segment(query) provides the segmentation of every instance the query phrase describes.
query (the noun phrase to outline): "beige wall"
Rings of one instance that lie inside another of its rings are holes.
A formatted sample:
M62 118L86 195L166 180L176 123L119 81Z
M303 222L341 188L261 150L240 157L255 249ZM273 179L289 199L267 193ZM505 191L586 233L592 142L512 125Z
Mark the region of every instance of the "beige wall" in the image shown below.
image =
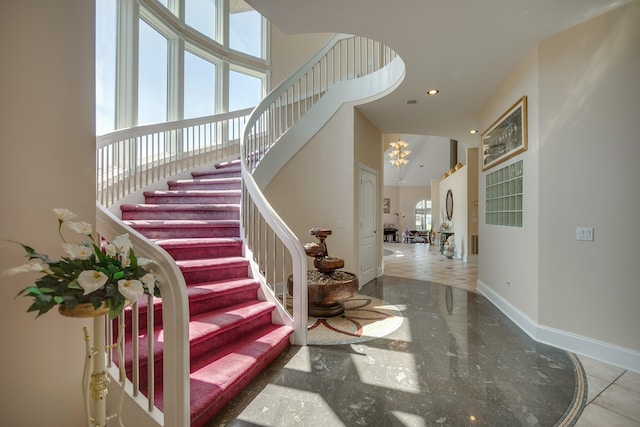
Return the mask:
M520 228L491 226L484 223L485 173L481 173L479 185L480 215L480 253L479 282L511 307L511 314L523 320L529 331L557 345L569 347L597 358L637 370L640 339L637 326L640 322L640 288L637 277L637 244L640 234L636 218L640 208L640 169L637 164L640 154L640 121L640 1L628 5L541 42L522 62L482 110L482 122L487 126L522 95L528 95L529 150L502 165L522 159L524 163L524 226ZM576 241L576 227L594 227L594 242Z
M468 179L468 169L466 165L439 182L439 205L441 210L438 214L442 217L450 224L450 230L454 232L455 246L455 258L464 258L468 253ZM448 190L452 190L453 200L453 215L451 221L446 220L446 201Z
M406 226L409 230L415 229L414 212L416 204L421 200L431 200L431 186L419 186L401 185L399 186L384 186L384 197L391 199L391 214L383 214L383 224L393 224L399 227L399 237ZM404 214L404 218L394 216L395 211ZM432 216L436 213L433 211Z
M538 57L536 49L532 49L481 111L482 131L486 129L511 106L525 94L528 98L528 150L521 154L486 171L480 173L478 189L480 222L479 227L480 258L478 280L502 297L519 311L534 322L538 322L538 278L539 272L538 247L539 231L538 208L539 204L538 173L538 122ZM486 174L512 163L523 160L523 227L512 227L489 225L485 223Z
M270 45L271 65L271 87L272 89L294 72L324 45L331 35L325 33L290 35L286 35L275 26L271 25L271 41Z
M638 220L640 213L640 137L640 2L636 2L542 42L539 48L540 91L540 290L540 323L549 326L640 352L640 283L638 277L638 243L640 239ZM594 227L594 242L576 241L576 227Z
M54 2L47 0L32 0L28 2L0 2L0 94L0 143L3 151L0 157L1 205L0 239L18 240L56 258L62 255L53 208L68 208L87 221L95 223L95 173L94 2L81 0ZM77 426L83 423L82 395L80 385L84 355L83 327L91 322L65 318L52 311L37 319L33 313L25 313L31 301L22 297L14 299L19 290L33 283L39 276L34 273L0 277L0 340L2 347L0 412L3 426ZM0 271L25 263L24 253L19 246L0 240Z
M323 128L304 146L295 155L276 175L264 191L268 200L302 243L317 241L314 237L309 235L309 229L315 227L331 228L334 232L327 240L329 255L345 259L345 270L358 272L358 265L353 242L357 234L352 225L356 204L353 186L355 169L353 165L355 161L353 144L354 134L354 110L352 106L343 106ZM313 268L310 258L308 268Z

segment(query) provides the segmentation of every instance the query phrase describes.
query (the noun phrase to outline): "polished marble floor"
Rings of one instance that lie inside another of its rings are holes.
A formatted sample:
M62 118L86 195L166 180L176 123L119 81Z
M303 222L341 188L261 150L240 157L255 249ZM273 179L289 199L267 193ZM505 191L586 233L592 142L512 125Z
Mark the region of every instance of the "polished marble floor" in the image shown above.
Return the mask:
M384 300L402 310L405 319L401 327L388 336L350 345L291 347L224 409L208 426L509 426L532 425L551 426L560 420L562 425L593 426L640 426L640 375L581 357L579 361L569 353L532 341L475 290L477 264L443 258L433 246L418 244L385 244L385 275L365 285L360 292ZM576 391L586 378L588 394ZM576 422L575 417L582 409L582 414Z

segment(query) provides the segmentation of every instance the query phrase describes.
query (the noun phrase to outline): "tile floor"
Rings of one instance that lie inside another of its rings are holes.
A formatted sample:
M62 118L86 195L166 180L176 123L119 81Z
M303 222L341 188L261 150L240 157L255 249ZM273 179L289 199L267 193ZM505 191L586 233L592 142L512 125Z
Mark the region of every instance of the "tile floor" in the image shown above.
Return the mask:
M226 407L207 426L380 426L489 426L552 425L573 394L573 375L568 375L566 353L532 341L476 291L477 264L445 259L436 247L422 244L387 243L385 249L384 276L364 286L361 292L404 307L407 320L400 329L383 338L353 345L291 347ZM640 426L640 375L580 356L588 384L587 404L575 426Z
M578 355L587 376L588 390L587 405L575 426L580 427L607 427L612 426L625 427L640 426L640 374L603 363L593 359ZM390 243L383 246L392 253L385 257L384 274L430 281L464 289L470 292L476 292L477 264L473 262L466 263L457 259L450 260L439 254L436 246L417 244L408 244Z

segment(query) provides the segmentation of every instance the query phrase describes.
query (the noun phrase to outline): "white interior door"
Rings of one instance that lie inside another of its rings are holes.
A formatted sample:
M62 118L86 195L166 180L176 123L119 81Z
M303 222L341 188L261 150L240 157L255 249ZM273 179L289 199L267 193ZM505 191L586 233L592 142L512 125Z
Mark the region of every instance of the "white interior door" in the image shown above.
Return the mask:
M360 272L359 283L360 287L372 280L376 278L377 265L377 247L378 243L377 224L377 173L373 170L361 165L360 170L360 187L359 191L360 217Z

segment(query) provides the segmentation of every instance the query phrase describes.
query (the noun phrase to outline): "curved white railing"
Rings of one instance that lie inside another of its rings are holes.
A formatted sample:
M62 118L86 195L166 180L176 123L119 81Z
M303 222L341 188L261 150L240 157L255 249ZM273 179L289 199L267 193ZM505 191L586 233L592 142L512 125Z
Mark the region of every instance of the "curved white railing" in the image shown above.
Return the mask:
M179 173L234 157L238 157L240 153L240 134L252 109L245 109L239 111L198 118L138 127L119 130L97 138L97 198L104 206L109 207L126 197L158 181Z
M344 90L344 82L364 78L389 69L394 78L383 79L387 84L377 95L397 84L405 68L397 66L400 60L390 48L369 39L337 34L304 66L270 93L249 115L250 110L117 131L97 138L97 232L108 239L127 231L139 255L156 261L160 269L164 328L163 359L164 414L153 407L153 382L146 391L147 399L139 395L136 379L127 384L127 391L134 401L142 405L158 425L183 426L189 423L188 305L184 280L175 263L163 250L121 222L113 213L119 204L157 182L198 167L241 157L243 184L241 222L246 254L251 260L252 275L261 281L263 297L277 303L281 321L294 327L292 342L306 345L307 301L307 260L303 245L266 200L261 190L265 184L261 174L256 181L254 174L263 160L287 139L285 134L328 94ZM288 291L287 281L292 283L292 292ZM153 371L147 376L153 380Z
M147 366L148 385L146 390L140 390L138 382L140 375L137 360L137 350L141 335L138 332L138 316L137 303L133 305L132 324L132 351L134 355L133 372L130 380L121 378L125 383L125 389L160 424L167 426L185 426L190 424L190 409L189 371L190 365L188 340L189 334L188 330L189 312L186 285L182 274L177 265L168 253L158 246L150 243L148 239L133 229L124 224L112 213L97 202L96 216L97 232L101 238L111 241L118 235L128 233L131 242L136 249L136 256L152 259L155 265L151 270L158 276L158 284L162 297L163 335L163 395L165 403L162 413L154 407L154 362L153 357L154 339L153 298L149 296L147 302L146 326L145 330L149 359ZM118 371L113 368L109 357L110 373L118 379ZM107 321L108 332L107 336L113 338L112 323Z
M284 316L294 327L293 343L306 345L307 319L307 260L303 245L279 216L263 195L261 190L267 182L256 182L254 173L260 164L276 146L281 144L284 135L333 89L341 87L344 81L364 78L385 68L397 58L395 52L378 42L365 38L339 34L332 37L327 44L300 69L274 89L253 111L247 121L242 137L241 157L243 182L242 213L243 237L266 289L266 296L279 304ZM381 93L397 84L401 77L397 77L377 93ZM279 159L281 165L291 156ZM303 145L308 139L296 142ZM400 75L405 76L403 67Z
M142 391L139 382L140 374L139 364L134 363L131 379L123 379L127 396L159 426L187 426L190 422L189 357L188 332L189 311L185 280L174 260L161 248L125 224L114 214L119 202L154 183L179 173L239 156L240 132L251 110L247 109L232 113L121 130L97 138L97 204L96 225L98 235L110 241L119 234L128 233L138 255L153 260L156 264L154 271L158 274L161 296L164 335L163 348L163 412L154 407L154 362L151 358L147 365L148 386ZM153 310L148 311L146 325L139 325L137 304L134 304L131 325L133 338L146 335L149 358L153 356L154 338ZM132 345L133 360L137 362L138 342L137 338ZM109 358L111 376L118 379L119 373ZM114 335L109 321L107 338L112 344ZM149 297L148 307L152 307L152 301ZM144 334L138 332L146 329Z

